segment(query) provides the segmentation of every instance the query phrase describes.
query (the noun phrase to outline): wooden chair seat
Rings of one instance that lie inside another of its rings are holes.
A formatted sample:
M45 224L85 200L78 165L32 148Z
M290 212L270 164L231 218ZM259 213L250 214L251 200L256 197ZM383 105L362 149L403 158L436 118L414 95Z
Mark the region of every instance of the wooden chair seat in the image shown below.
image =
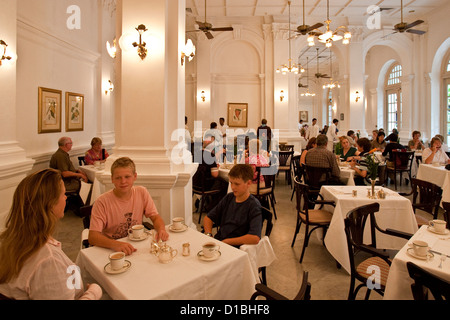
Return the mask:
M308 211L309 215L309 223L313 225L319 225L328 224L331 222L332 216L333 215L331 212L324 210L310 210ZM300 212L301 213L299 213L302 218L302 219L306 221L306 215Z
M279 170L286 171L286 170L290 170L290 166L279 166Z
M356 269L357 273L361 276L366 279L368 279L373 276L373 267L375 266L379 267L380 271L380 284L383 289L386 285L387 279L389 272L390 267L388 263L386 261L379 257L372 257L365 260L358 265Z

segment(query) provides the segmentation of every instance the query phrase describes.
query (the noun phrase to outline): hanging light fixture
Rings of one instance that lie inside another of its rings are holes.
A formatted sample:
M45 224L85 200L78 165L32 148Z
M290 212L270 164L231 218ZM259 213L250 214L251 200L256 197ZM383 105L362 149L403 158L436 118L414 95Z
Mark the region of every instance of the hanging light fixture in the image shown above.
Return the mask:
M332 64L332 56L331 47L330 49L330 82L328 84L324 85L323 84L323 89L329 88L330 89L337 88L335 87L340 88L340 85L338 81L333 81Z
M311 96L311 97L315 96L315 93L310 93L309 90L309 66L308 68L309 63L308 59L310 58L307 57L306 71L307 73L307 83L306 87L307 89L306 93L302 93L301 96L305 96L307 97Z
M7 46L8 46L4 40L0 40L0 46L4 47L3 48L3 52L0 58L0 66L2 65L2 61L7 61L12 59L12 57L11 56L7 56L6 52Z
M305 71L303 67L300 65L295 64L297 63L292 63L291 54L291 42L290 29L291 25L290 10L291 1L288 1L289 9L289 39L288 37L289 45L289 57L288 64L281 65L280 67L276 69L276 73L283 73L281 74L285 75L288 73L292 73L297 74L300 72L304 72Z
M346 26L340 26L333 31L330 29L330 25L331 21L329 17L329 0L327 0L327 20L325 21L326 25L326 32L322 33L323 34L318 35L318 41L324 43L325 43L326 47L331 47L333 42L341 40L343 44L349 44L351 36L351 34L348 30ZM308 42L310 46L313 41L313 37L312 39L308 38Z
M106 46L107 50L108 53L111 58L115 58L117 53L117 48L116 39L113 40L113 45L111 45L109 41L106 42Z

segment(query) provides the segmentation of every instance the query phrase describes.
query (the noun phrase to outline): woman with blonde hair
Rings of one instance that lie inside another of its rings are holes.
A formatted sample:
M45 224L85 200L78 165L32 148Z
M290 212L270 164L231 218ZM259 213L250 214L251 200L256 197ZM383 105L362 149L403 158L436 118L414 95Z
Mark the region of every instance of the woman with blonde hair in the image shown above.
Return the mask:
M63 218L66 201L65 190L60 171L53 169L44 169L28 176L21 181L15 191L11 208L6 223L6 229L0 234L0 294L12 299L23 300L49 300L56 299L60 300L81 299L92 300L101 299L102 289L96 284L91 284L85 292L79 270L79 269L65 254L61 248L61 243L52 237L59 219Z
M109 155L106 149L102 148L102 140L98 137L94 137L91 141L91 149L88 150L85 154L85 160L84 160L87 165L92 165L97 161L101 162L105 162Z

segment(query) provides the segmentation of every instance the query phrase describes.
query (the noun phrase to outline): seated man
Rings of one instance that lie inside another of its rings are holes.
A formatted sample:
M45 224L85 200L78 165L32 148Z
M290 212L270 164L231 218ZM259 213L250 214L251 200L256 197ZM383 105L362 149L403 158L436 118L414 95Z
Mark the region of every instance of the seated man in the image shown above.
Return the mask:
M211 234L214 222L219 227L219 231L215 236L215 238L233 246L239 246L245 244L258 244L261 236L262 223L261 208L259 201L249 192L253 177L253 170L251 166L247 164L235 164L229 173L229 178L233 192L228 194L221 200L217 206L212 209L204 219L204 229L206 234L212 236Z
M62 175L66 190L66 192L76 192L80 190L81 184L80 179L82 179L86 182L88 182L88 178L84 173L79 170L76 170L72 162L68 153L72 148L73 143L70 137L63 137L58 140L58 144L59 148L52 156L50 160L50 168L56 169L60 171Z
M92 245L104 247L130 255L137 250L129 243L116 240L128 236L128 231L133 225L142 224L144 215L152 220L154 228L157 232L157 240L161 240L165 241L170 237L165 229L165 225L163 220L159 214L153 201L147 189L142 186L134 186L137 176L135 165L133 161L126 157L116 159L111 167L111 179L115 188L101 195L94 203L92 210L88 242Z
M386 145L386 147L382 154L385 158L388 155L386 162L387 167L392 168L394 168L393 157L393 150L402 149L406 149L405 146L404 146L397 142L398 141L398 137L395 133L391 133L390 135L390 139L385 138L390 142Z
M335 154L327 149L328 140L327 136L323 134L319 134L316 140L316 147L309 150L306 156L305 161L307 166L323 168L331 168L331 179L330 184L342 184L340 181L340 170L336 160Z

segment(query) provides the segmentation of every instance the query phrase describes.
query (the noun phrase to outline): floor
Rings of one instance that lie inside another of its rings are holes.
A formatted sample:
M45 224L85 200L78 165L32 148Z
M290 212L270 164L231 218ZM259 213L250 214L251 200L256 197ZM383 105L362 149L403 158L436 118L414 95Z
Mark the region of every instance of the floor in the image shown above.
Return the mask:
M335 261L321 242L314 234L310 239L302 264L299 263L303 240L304 231L303 226L298 235L293 249L291 246L296 220L295 198L291 203L292 188L285 182L284 176L280 174L276 181L275 193L277 202L276 207L278 219L274 221L274 226L271 234L270 240L278 259L267 268L267 280L268 286L292 300L296 294L300 285L302 271L306 270L309 274L309 281L312 287L311 294L311 300L346 300L348 295L350 277L344 269L338 269ZM65 217L60 222L55 238L62 242L62 248L72 261L76 260L80 247L80 238L83 227L82 220L70 211L66 211ZM403 192L409 192L411 187L403 185L396 191ZM376 300L382 299L377 293L372 293L369 299ZM363 299L365 292L364 288L358 295L357 299ZM198 213L193 213L193 220L198 222ZM393 183L387 187L393 189Z

